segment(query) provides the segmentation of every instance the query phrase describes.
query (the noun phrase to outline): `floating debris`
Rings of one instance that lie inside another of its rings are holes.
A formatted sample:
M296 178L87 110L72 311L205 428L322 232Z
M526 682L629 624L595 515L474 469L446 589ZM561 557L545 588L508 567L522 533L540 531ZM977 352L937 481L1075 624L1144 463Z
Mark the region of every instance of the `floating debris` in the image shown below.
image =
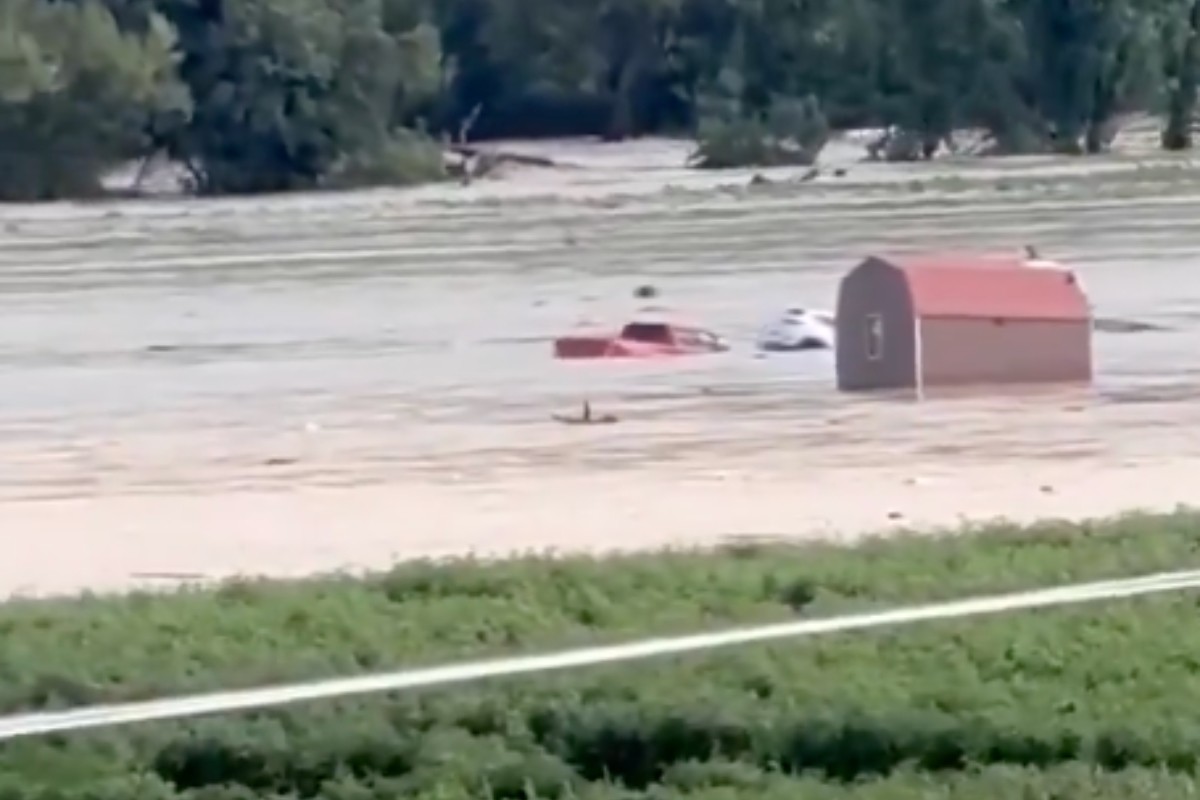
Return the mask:
M554 420L564 424L575 425L588 425L611 424L615 423L619 420L614 414L608 414L594 415L591 408L590 402L584 401L581 411L580 416L552 415Z

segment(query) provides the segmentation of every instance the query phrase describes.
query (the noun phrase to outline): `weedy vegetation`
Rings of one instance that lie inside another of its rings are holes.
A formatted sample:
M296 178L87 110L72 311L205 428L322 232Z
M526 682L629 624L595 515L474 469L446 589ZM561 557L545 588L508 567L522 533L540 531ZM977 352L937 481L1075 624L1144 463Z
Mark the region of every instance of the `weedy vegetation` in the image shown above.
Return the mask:
M1200 743L1200 635L1196 634L1197 596L1180 594L783 642L692 656L201 719L0 743L0 797L4 800L329 798L604 798L781 798L1158 798L1195 796ZM949 533L873 540L859 546L747 544L712 552L675 552L607 559L524 559L494 563L407 564L364 579L332 577L296 582L245 581L178 593L10 602L0 606L0 710L11 712L357 672L810 616L1200 565L1200 514L1182 511L1084 524L994 525L967 536Z

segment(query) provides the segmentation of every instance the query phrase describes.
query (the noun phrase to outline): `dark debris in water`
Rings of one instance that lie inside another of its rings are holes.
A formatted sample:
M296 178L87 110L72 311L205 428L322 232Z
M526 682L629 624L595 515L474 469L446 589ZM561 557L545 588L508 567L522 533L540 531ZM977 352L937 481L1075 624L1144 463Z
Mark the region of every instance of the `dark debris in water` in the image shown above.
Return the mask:
M1150 386L1114 389L1105 391L1099 396L1102 402L1110 404L1141 404L1174 403L1185 401L1195 401L1200 400L1200 385L1194 384L1174 384L1162 386Z
M1093 327L1096 331L1106 333L1130 333L1161 332L1173 330L1171 327L1141 321L1118 318L1109 318L1099 317L1093 320Z
M298 459L289 457L271 457L263 461L263 465L272 467L285 466L289 466L298 463Z
M564 424L577 425L603 425L616 423L619 419L616 415L608 413L602 414L594 414L589 401L584 401L579 416L570 416L557 414L551 415L554 420Z

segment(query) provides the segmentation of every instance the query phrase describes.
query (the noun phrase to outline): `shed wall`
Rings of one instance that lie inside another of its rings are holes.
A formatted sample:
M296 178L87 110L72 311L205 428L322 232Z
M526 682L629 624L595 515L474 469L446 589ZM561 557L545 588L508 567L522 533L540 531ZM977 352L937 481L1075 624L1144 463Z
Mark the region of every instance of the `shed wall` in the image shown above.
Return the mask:
M928 318L921 321L921 350L924 385L929 387L980 384L1090 382L1092 375L1091 322L1030 321L956 318Z
M903 273L885 262L871 257L847 274L840 285L836 318L835 354L838 388L845 391L859 391L912 388L916 386L916 349L915 324L907 282ZM868 343L873 320L878 321L882 334L875 343L878 357L873 359L873 346Z

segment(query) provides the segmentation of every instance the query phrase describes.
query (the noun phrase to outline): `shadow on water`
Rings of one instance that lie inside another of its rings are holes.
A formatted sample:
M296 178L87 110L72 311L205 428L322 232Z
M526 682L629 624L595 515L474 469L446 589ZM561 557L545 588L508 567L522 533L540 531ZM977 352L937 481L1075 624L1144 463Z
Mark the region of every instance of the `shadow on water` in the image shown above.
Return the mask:
M1105 317L1098 317L1093 320L1093 327L1097 332L1123 334L1158 332L1167 332L1175 330L1171 327L1137 320Z
M1098 395L1094 386L1074 382L1039 384L981 384L926 387L921 390L909 389L879 391L845 394L848 403L864 408L880 405L934 406L951 403L960 404L986 403L997 408L1030 409L1036 406L1045 409L1055 408L1072 410L1090 404Z
M1200 378L1194 382L1178 382L1146 386L1111 388L1098 393L1096 400L1102 404L1123 405L1171 404L1186 402L1200 402Z

